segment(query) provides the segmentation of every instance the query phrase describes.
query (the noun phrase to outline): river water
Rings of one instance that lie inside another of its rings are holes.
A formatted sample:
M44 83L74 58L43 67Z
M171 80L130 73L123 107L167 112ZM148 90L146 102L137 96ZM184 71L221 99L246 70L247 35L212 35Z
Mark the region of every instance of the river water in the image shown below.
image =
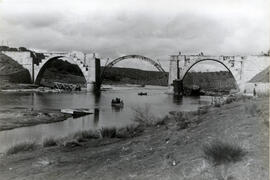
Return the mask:
M152 86L140 87L123 87L117 86L112 89L102 92L100 96L96 96L92 93L88 92L56 93L6 93L0 94L0 108L18 108L47 109L80 108L96 109L94 114L76 118L68 118L67 120L59 122L18 128L0 132L0 152L4 152L9 147L20 142L29 141L34 141L41 142L45 138L52 137L56 138L65 137L80 130L99 129L103 127L122 127L134 123L133 118L134 118L135 110L141 109L142 110L146 108L149 109L150 113L157 117L163 117L171 111L193 111L198 109L198 107L210 104L211 98L206 96L196 97L184 97L181 99L176 99L171 95L164 93L167 91L167 87ZM124 108L115 108L111 106L111 100L116 97L123 99L124 103ZM148 96L138 96L138 92L147 92Z

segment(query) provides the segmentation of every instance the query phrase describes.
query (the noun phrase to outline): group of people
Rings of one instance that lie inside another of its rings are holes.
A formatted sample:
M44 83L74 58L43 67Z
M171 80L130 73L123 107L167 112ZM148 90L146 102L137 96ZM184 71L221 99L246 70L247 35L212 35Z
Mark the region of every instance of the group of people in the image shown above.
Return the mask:
M113 98L111 103L122 103L123 102L120 98L116 97L114 100Z

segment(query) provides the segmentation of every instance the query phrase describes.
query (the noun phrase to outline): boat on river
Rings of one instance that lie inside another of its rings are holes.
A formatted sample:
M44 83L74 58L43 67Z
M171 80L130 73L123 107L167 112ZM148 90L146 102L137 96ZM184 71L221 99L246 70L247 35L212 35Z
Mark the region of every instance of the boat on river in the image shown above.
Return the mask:
M114 98L116 99L112 99L111 104L111 106L116 107L123 107L124 105L123 100L122 100L119 98Z
M147 92L139 92L138 95L141 96L146 96L147 94Z
M61 112L67 114L71 114L73 116L77 117L86 115L91 114L95 113L94 112L93 110L85 109L61 109Z

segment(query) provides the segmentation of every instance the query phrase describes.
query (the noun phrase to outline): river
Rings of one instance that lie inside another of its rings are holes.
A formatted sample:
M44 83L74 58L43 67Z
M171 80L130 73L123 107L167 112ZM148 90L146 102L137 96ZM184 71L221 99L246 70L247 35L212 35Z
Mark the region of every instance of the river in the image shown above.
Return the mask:
M4 152L9 147L17 143L27 141L33 141L42 142L42 139L49 137L59 138L64 137L81 130L95 129L99 129L103 127L122 127L134 123L134 109L143 109L148 108L151 114L157 117L163 117L171 111L192 111L197 110L199 106L210 104L211 98L207 96L195 97L184 97L181 99L176 99L171 95L164 93L167 91L167 87L154 86L136 87L130 87L118 86L102 92L100 96L96 96L90 92L55 93L4 93L0 94L0 108L8 109L14 107L18 108L47 109L78 108L82 108L95 109L95 113L93 114L77 118L68 118L67 120L59 122L18 128L10 130L0 131L0 152ZM124 108L115 108L111 106L111 100L116 97L123 99L124 103ZM147 96L138 96L138 92L148 92Z

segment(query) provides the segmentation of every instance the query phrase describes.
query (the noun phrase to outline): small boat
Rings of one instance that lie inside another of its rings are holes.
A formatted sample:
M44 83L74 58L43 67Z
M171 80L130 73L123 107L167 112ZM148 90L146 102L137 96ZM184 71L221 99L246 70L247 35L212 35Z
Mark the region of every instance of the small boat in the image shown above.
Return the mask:
M114 98L116 99L112 99L111 104L111 106L116 107L123 107L124 103L122 102L124 101L119 98Z
M147 94L147 92L141 92L137 94L140 96L146 96Z
M67 114L71 114L73 116L77 116L75 117L86 115L95 113L92 111L94 110L84 109L61 109L61 112Z

